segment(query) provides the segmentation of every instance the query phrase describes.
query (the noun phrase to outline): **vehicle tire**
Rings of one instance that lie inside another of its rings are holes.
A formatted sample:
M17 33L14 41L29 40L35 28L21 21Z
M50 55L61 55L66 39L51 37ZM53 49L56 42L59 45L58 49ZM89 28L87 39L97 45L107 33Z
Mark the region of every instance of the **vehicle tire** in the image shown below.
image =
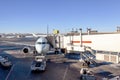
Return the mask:
M83 76L81 74L80 76L80 80L83 80Z
M35 71L36 70L31 70L31 73L34 73Z
M42 70L42 72L45 72L45 70Z

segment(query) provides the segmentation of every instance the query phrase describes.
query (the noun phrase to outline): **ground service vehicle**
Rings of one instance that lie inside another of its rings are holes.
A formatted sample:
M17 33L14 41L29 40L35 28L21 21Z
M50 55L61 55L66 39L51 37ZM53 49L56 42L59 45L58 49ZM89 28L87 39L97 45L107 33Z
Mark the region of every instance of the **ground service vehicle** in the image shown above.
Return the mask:
M46 61L45 56L36 56L34 61L32 62L31 67L31 71L45 71L46 67Z

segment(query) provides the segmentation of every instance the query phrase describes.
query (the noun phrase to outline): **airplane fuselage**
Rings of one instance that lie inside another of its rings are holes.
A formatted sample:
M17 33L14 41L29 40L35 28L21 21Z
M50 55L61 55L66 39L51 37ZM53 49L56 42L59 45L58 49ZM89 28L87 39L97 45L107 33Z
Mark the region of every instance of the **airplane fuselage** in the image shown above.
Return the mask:
M47 39L45 37L41 37L36 41L35 46L35 48L38 54L46 54L49 50L50 45L48 43Z

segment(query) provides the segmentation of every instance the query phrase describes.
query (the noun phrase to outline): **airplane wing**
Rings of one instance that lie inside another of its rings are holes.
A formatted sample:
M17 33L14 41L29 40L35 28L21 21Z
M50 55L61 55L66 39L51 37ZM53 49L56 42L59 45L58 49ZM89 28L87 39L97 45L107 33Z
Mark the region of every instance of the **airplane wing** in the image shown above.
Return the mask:
M35 45L23 43L14 42L6 41L0 41L0 42L4 42L5 43L17 45L26 46L34 47Z
M0 48L0 51L11 50L18 50L23 48L19 47L6 47L4 48Z
M2 46L6 46L2 48L0 48L0 51L11 50L17 50L22 49L24 53L27 53L35 49L35 45L23 43L14 42L6 41L0 41L0 42L5 43L7 43L8 45L7 47L6 45L6 44ZM11 45L15 45L11 47L9 47L10 43ZM23 46L24 46L24 47L23 48Z

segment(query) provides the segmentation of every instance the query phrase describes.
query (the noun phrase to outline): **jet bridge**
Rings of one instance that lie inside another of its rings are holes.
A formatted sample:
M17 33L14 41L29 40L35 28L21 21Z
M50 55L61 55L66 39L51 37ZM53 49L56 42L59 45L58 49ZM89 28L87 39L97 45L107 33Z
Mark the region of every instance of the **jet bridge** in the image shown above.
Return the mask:
M60 36L52 35L51 36L47 36L46 38L48 42L49 43L51 48L53 48L53 49L57 55L57 53L62 53L60 52L65 53L66 52L65 48L61 48L60 45Z
M47 36L46 38L51 47L51 48L55 48L56 44L55 45L56 41L56 40L54 36Z

